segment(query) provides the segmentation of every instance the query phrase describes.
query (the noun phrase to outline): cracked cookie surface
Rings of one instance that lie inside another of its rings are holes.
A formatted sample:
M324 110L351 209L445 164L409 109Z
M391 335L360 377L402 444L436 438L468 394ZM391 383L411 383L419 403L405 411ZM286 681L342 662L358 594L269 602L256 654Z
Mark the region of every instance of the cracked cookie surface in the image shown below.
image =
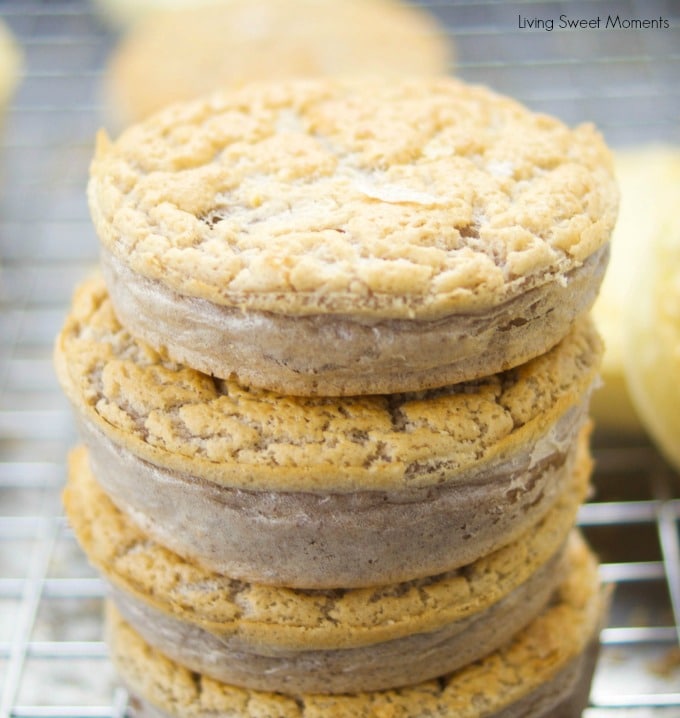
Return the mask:
M366 718L378 715L400 715L420 718L456 715L462 718L503 715L505 710L516 711L507 715L522 715L533 709L532 715L576 718L584 707L593 664L592 655L607 598L600 592L596 562L583 543L576 541L570 549L570 568L551 605L508 644L486 658L439 679L396 690L331 696L305 694L288 696L267 692L239 689L184 669L144 643L110 606L108 614L108 638L114 663L136 701L151 704L147 712L142 704L140 716L189 716L196 718L222 713L241 717L274 716L281 718Z
M587 493L592 465L585 435L581 438L577 463L572 480L549 513L514 542L458 570L412 582L363 589L297 590L242 582L198 567L148 538L113 504L96 482L87 463L87 452L81 447L70 455L69 481L63 496L69 521L89 559L113 585L160 611L220 636L225 644L275 647L282 650L316 650L350 648L435 630L483 611L510 594L559 553L574 522L577 510Z
M91 171L89 199L95 226L104 247L142 277L159 281L178 293L229 307L291 315L332 314L366 318L435 320L454 312L477 311L503 303L526 290L562 279L607 243L615 221L617 198L609 154L597 132L588 124L571 130L555 119L533 113L512 100L451 78L393 82L324 80L253 86L169 109L128 130L114 143L100 135Z
M71 312L56 343L55 364L62 387L80 415L111 440L147 462L227 486L263 490L339 492L412 489L440 485L477 471L538 440L570 409L582 403L596 378L602 345L590 321L583 317L556 348L520 367L473 382L423 392L346 398L290 397L244 387L233 381L219 380L177 364L130 335L118 322L102 281L96 277L77 290Z

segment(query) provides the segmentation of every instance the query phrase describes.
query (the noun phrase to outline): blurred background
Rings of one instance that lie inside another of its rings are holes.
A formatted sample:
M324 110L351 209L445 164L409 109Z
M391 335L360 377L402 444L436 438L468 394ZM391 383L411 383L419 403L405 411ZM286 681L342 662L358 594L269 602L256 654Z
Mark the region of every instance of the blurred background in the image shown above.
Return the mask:
M147 13L163 0L0 0L0 16L15 40L0 39L0 101L3 118L0 139L0 718L37 716L124 716L126 695L118 689L101 638L102 585L84 560L61 514L60 492L64 479L66 453L76 440L70 413L55 380L51 364L52 343L64 317L73 288L97 263L98 247L86 206L85 189L95 133L100 126L116 134L136 109L111 87L132 84L115 73L141 78L145 66L161 76L167 65L173 87L172 62L161 53L180 54L177 42L148 54L152 40L139 39L140 27L160 27ZM430 41L446 43L446 71L511 95L534 109L555 115L568 123L595 122L616 152L653 144L665 161L680 145L680 2L676 0L578 0L572 1L424 0L412 3L438 23ZM680 560L679 556L680 484L676 471L636 417L620 421L622 410L608 406L597 429L595 493L581 515L581 525L603 561L603 579L616 585L615 600L586 718L678 718L680 714ZM631 208L632 216L651 211L660 193L672 197L667 205L676 211L680 173L666 170L660 191L652 173L644 206ZM601 29L560 29L560 15L576 21L601 17ZM644 18L654 22L647 29L625 26ZM608 17L619 17L622 27L604 27Z

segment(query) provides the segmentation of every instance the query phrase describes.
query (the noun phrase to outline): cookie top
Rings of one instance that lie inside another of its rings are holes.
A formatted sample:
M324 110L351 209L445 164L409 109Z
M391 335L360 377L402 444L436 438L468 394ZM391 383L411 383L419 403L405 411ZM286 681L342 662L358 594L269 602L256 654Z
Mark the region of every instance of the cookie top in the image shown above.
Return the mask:
M290 315L337 314L368 319L430 319L493 307L535 287L558 280L608 242L615 219L618 198L608 150L592 125L570 129L555 119L531 112L513 100L451 78L392 80L315 80L253 85L168 109L129 129L113 144L103 133L99 136L88 189L90 209L98 235L105 246L138 274L158 281L181 294L231 307Z
M596 636L603 611L604 598L599 590L596 561L575 534L569 550L569 570L552 604L504 648L443 678L396 690L333 696L311 695L287 696L232 687L192 672L172 662L143 642L121 619L111 605L108 611L108 638L113 660L126 683L137 693L171 715L193 718L216 715L252 716L257 715L285 718L371 718L375 716L409 716L413 718L443 718L454 715L458 718L476 718L486 716L513 704L556 677L559 671L579 656Z
M109 62L106 77L106 92L111 111L121 125L138 121L171 103L189 100L216 89L257 81L276 81L292 78L341 75L373 75L388 76L445 74L452 66L452 46L434 17L421 8L394 0L230 0L154 13L138 23L122 37Z
M299 590L246 583L198 567L147 538L110 500L92 476L84 449L75 450L70 457L69 481L63 497L70 524L90 561L117 587L160 610L225 638L237 636L252 644L295 650L330 650L367 645L434 630L486 610L520 586L540 568L559 555L587 491L591 467L585 434L581 440L578 463L569 487L545 517L515 542L461 569L427 579L368 589Z
M119 324L102 280L95 277L77 289L72 310L56 343L55 362L60 383L79 414L113 441L150 463L227 486L263 490L338 492L418 488L453 481L467 471L466 481L485 480L484 466L501 461L545 434L570 408L582 404L597 375L602 343L587 317L577 321L569 335L551 351L519 367L479 380L416 393L337 398L284 396L241 386L230 380L220 380L175 363L134 338Z

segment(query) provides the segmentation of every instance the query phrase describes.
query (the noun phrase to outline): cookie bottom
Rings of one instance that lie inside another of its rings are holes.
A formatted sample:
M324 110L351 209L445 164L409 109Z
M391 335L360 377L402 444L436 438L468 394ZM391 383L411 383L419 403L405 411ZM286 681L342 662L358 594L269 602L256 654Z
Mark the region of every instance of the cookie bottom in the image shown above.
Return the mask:
M548 351L566 335L577 317L590 309L595 299L608 261L608 247L604 247L573 271L487 311L452 315L436 320L369 320L339 315L292 316L241 310L178 294L160 283L137 275L105 249L102 253L102 269L117 316L130 332L157 349L166 351L172 359L219 378L235 378L242 384L273 390L281 394L336 396L419 391L480 378L517 366Z
M582 542L574 537L570 553L570 564L563 583L543 612L503 647L478 661L440 678L395 690L333 695L311 694L299 692L277 693L245 689L218 682L182 667L151 647L125 623L113 606L108 609L107 631L113 662L132 696L131 706L138 718L204 718L220 716L240 718L269 715L279 718L367 718L388 713L413 718L443 718L454 715L466 718L537 718L541 717L578 718L586 704L597 653L598 634L607 606L607 592L600 589L595 560Z
M348 588L392 584L440 574L470 563L515 539L549 511L570 481L587 410L587 398L570 409L545 433L500 459L444 485L418 489L332 493L252 491L231 488L150 464L115 444L93 425L81 423L80 432L88 447L94 476L113 501L144 533L181 556L214 571L249 582L298 588Z
M268 647L235 649L228 644L234 642L155 610L140 600L113 587L110 593L120 613L147 642L181 665L219 681L250 689L281 692L336 693L383 690L432 679L444 671L453 671L490 653L509 640L545 607L566 565L562 550L513 592L485 610L451 623L440 629L354 649L303 651L276 650Z
M551 682L535 690L532 694L500 711L488 714L484 714L484 718L580 718L588 704L590 688L599 650L598 641L593 641L587 648L582 657L576 660ZM185 718L178 714L164 711L133 692L129 692L128 706L131 718ZM259 718L259 713L242 712L238 713L211 714L209 718ZM338 712L333 714L333 718L352 718L349 713ZM570 692L560 700L564 684L570 685ZM410 713L402 718L421 718L421 713ZM322 713L309 713L309 718L325 718ZM435 718L451 718L445 714L435 714ZM191 714L197 718L204 718L203 714ZM307 718L307 714L302 713L300 718ZM288 714L280 714L286 718ZM556 695L559 702L555 703Z
M80 449L72 453L64 501L68 521L92 565L98 568L109 585L109 592L122 616L145 641L182 665L222 682L257 690L337 693L382 690L427 680L462 667L499 648L543 610L569 567L568 539L581 504L587 494L592 464L584 446L568 489L551 511L516 541L458 571L412 582L369 589L318 591L280 589L239 582L196 566L150 540L117 510L98 485L88 467L86 452Z

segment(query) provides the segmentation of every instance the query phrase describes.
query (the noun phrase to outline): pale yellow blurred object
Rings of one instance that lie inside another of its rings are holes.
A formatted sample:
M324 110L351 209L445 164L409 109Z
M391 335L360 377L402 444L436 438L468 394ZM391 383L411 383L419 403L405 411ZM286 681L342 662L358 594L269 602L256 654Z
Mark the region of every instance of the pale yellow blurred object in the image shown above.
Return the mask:
M230 0L148 15L125 33L110 59L104 82L105 104L111 129L117 130L142 119L169 103L188 100L223 86L235 86L254 81L284 80L289 78L337 75L417 76L445 74L452 65L452 51L449 39L434 17L424 10L393 0Z
M624 344L624 337L631 326L630 314L643 299L640 284L641 266L652 261L650 246L662 235L671 232L670 221L677 214L680 203L680 150L669 146L651 145L616 151L614 155L616 173L621 192L619 216L612 240L611 259L593 314L606 346L602 369L603 386L594 394L592 408L597 427L603 434L628 436L643 435L648 421L643 422L632 398L625 369L627 348ZM639 352L642 347L632 347L632 351ZM675 219L676 232L680 223ZM655 325L658 319L650 320Z
M625 298L626 321L623 326L623 346L625 374L633 401L642 422L652 438L664 455L676 468L680 469L680 221L678 213L680 209L680 148L661 150L654 157L658 167L654 175L654 184L647 189L649 201L648 209L650 226L648 231L638 239L642 249L637 253L635 270Z
M0 18L0 111L4 112L4 110L10 99L19 81L23 62L23 54L19 45L9 28L4 21Z
M157 11L172 10L193 7L214 2L226 2L230 0L92 0L99 13L107 22L115 27L123 28L131 25L150 13Z

